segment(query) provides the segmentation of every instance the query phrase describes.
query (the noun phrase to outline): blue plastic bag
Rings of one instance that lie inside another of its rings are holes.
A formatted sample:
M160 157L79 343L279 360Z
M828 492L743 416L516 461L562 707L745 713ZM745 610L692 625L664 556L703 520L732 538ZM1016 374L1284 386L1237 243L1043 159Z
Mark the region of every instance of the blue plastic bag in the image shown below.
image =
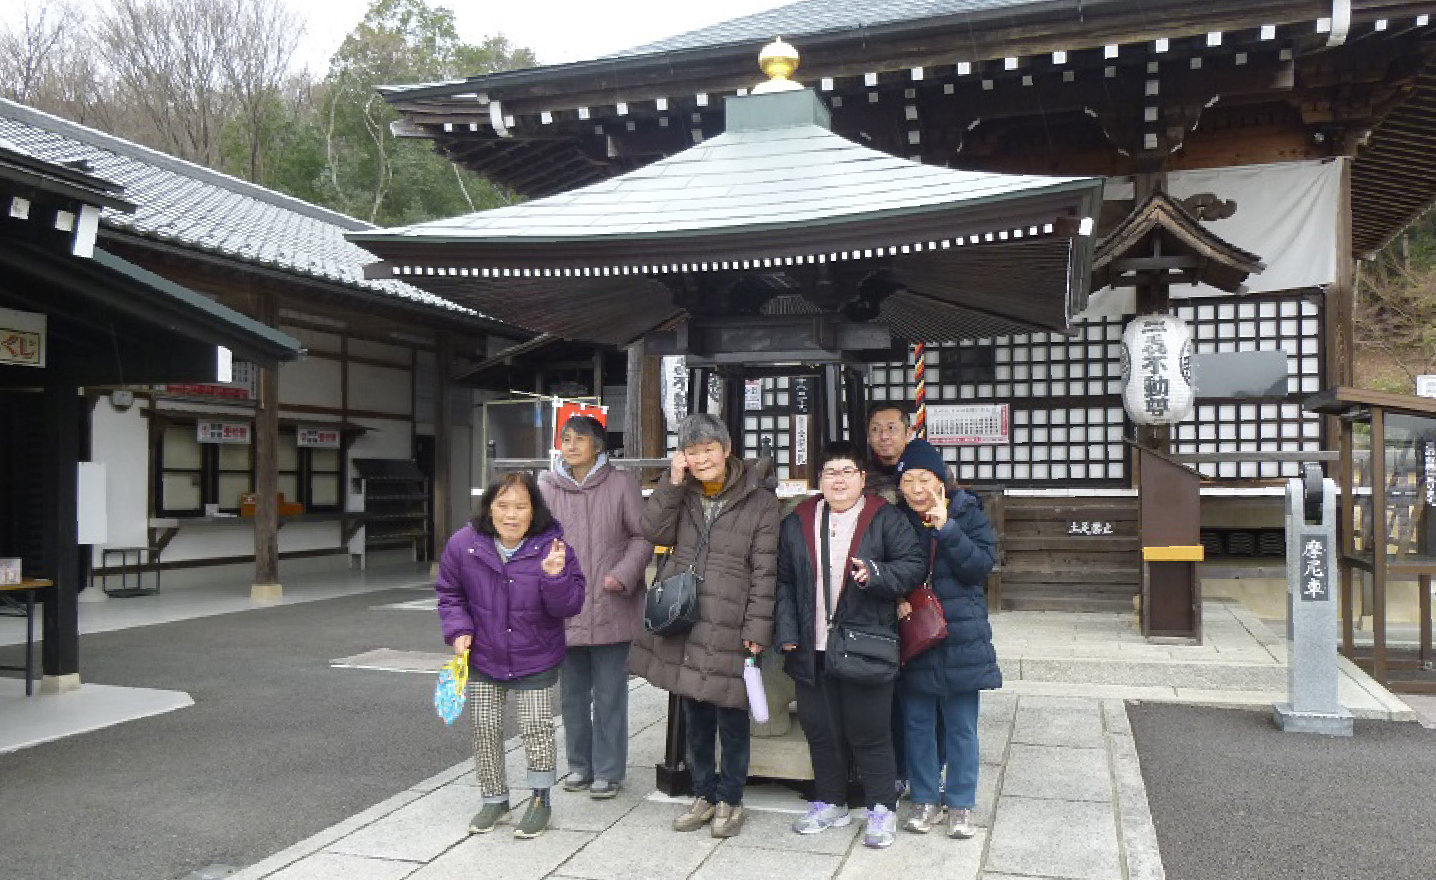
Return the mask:
M462 715L467 697L466 693L468 678L468 651L461 655L457 655L443 666L439 674L434 693L434 705L439 716L445 723L450 725Z

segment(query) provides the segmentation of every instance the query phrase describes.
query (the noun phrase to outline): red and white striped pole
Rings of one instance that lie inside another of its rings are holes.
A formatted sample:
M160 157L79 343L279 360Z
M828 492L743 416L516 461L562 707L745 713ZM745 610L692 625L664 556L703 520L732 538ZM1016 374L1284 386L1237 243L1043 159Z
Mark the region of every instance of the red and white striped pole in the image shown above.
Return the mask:
M920 342L912 346L914 362L914 373L916 385L915 398L915 410L913 426L915 432L914 437L925 439L927 435L926 420L926 385L925 344Z

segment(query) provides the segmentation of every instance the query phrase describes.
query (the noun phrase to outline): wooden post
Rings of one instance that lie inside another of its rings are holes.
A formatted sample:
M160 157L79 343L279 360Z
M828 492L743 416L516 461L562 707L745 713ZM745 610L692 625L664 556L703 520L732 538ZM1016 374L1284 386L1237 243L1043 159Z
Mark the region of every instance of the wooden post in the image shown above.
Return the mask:
M452 358L453 354L452 340L442 332L437 338L435 375L436 384L434 422L434 455L432 496L434 508L432 514L434 534L430 536L430 546L436 549L441 547L451 534L451 506L453 494L451 464L453 448L452 401L451 379L453 374Z
M1372 574L1374 594L1372 612L1373 653L1371 676L1384 687L1388 682L1387 635L1387 499L1385 456L1385 412L1380 406L1371 409L1371 455L1370 459L1372 532Z
M254 434L255 493L256 499L254 529L255 551L255 572L250 598L261 601L276 601L282 598L283 592L279 576L277 539L278 527L277 495L278 475L277 471L279 382L278 364L259 366L259 395ZM265 297L260 300L257 319L272 328L276 322L276 312L273 298Z
M76 690L81 686L78 668L78 584L79 572L77 512L77 484L79 441L80 398L75 387L62 384L47 384L44 391L43 412L44 439L43 550L44 568L53 585L43 600L42 695Z
M648 451L645 444L644 417L646 413L644 380L645 376L645 344L641 338L627 347L625 414L623 429L625 455L630 458L644 457ZM661 409L655 405L652 409Z

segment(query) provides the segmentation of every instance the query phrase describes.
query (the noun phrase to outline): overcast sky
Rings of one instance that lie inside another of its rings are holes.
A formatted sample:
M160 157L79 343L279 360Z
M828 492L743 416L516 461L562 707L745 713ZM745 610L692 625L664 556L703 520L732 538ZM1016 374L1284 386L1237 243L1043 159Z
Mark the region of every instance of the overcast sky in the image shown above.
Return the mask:
M431 5L453 8L462 40L475 43L492 34L503 33L513 44L532 48L543 65L590 59L744 15L786 5L794 0L607 0L493 0L489 2L429 0ZM330 57L368 9L371 0L284 0L307 24L298 60L320 76L326 71ZM33 12L45 6L47 0L0 0L0 21L13 27L19 24L27 7ZM83 7L96 10L108 0L75 0Z
M479 42L483 37L502 32L514 44L532 48L542 64L562 63L596 57L747 14L785 5L793 0L721 0L717 3L694 0L510 0L503 2L445 2L430 0L432 5L454 8L461 37L468 42ZM315 73L322 74L345 35L362 19L370 0L288 0L290 7L308 18L308 32L302 54Z

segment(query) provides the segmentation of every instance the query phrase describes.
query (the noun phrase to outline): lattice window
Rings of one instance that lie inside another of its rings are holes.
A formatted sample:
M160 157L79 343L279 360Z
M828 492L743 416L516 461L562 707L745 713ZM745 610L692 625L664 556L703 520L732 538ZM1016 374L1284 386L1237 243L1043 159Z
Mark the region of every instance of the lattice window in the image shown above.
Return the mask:
M1041 333L932 346L926 350L928 404L1011 404L1011 440L1006 444L942 447L943 454L962 482L1012 485L1079 484L1102 485L1123 484L1126 479L1126 450L1122 441L1125 419L1120 400L1120 346L1122 321L1101 318L1078 326L1077 336ZM870 394L874 399L912 402L914 386L911 366L891 363L875 365L869 371Z
M1289 380L1285 398L1235 399L1200 399L1194 417L1173 428L1173 451L1179 454L1268 451L1312 451L1321 449L1321 417L1302 410L1301 401L1322 387L1322 319L1320 303L1313 298L1292 295L1224 301L1193 300L1178 302L1177 313L1192 327L1197 353L1254 351L1280 349L1287 353ZM1206 476L1221 479L1271 479L1300 476L1299 462L1222 462L1195 466Z

